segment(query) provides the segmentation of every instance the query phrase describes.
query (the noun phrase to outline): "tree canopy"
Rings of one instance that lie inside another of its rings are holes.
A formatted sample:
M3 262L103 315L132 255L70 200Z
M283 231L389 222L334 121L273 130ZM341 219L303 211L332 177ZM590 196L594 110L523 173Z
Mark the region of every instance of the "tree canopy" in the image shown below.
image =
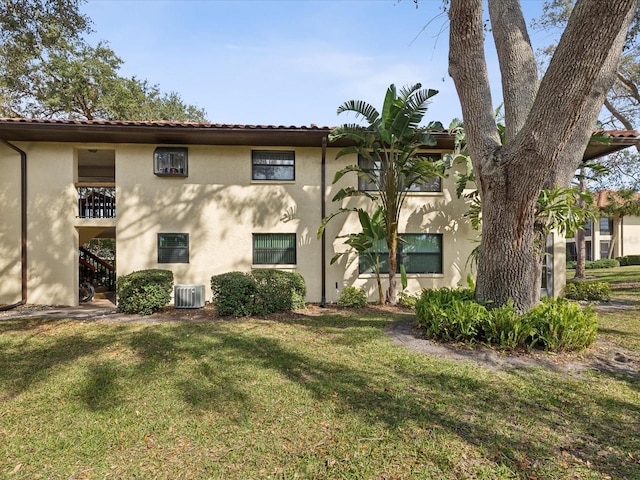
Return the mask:
M91 32L91 20L79 11L84 0L5 0L0 5L0 115L8 117L131 120L207 121L205 111L194 106L186 104L177 92L163 93L158 86L136 77L123 77L118 73L124 61L103 41L94 46L87 42L86 35Z

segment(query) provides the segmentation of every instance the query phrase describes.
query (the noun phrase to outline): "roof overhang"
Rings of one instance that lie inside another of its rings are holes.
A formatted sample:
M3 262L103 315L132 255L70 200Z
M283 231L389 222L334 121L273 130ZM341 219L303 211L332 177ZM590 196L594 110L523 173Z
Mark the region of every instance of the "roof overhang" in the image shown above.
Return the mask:
M48 120L5 118L0 120L0 139L8 141L43 142L104 143L120 143L178 145L236 145L269 146L319 147L331 131L332 127L304 126L237 125L202 123L113 121L64 120ZM592 142L587 146L583 159L590 160L633 146L640 146L640 140L636 131L610 131L611 143L598 143ZM454 146L454 136L445 132L433 134L437 141L437 149L452 150ZM346 141L332 142L332 146L341 147L347 145Z

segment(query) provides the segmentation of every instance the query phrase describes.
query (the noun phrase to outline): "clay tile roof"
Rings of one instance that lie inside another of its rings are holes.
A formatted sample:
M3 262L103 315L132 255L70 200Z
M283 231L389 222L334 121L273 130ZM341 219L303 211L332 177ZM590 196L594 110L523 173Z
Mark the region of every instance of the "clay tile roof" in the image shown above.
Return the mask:
M596 191L595 202L597 207L600 208L606 207L612 203L612 200L617 200L622 203L622 199L618 195L616 191L610 190L602 190L597 192ZM637 193L633 196L640 201L640 193Z

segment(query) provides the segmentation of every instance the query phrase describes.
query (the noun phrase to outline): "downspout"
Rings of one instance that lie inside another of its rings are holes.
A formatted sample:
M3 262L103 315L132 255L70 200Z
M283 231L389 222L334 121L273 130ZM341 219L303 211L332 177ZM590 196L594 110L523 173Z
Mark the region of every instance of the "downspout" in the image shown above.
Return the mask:
M325 197L326 183L326 158L327 138L325 135L322 139L321 170L321 221L326 217L326 201ZM323 307L326 305L326 241L325 237L326 233L326 229L324 229L321 238L321 299L320 306Z
M0 311L6 311L27 303L27 298L27 155L24 151L12 144L0 138L0 142L20 154L21 162L21 299L19 302L1 307Z

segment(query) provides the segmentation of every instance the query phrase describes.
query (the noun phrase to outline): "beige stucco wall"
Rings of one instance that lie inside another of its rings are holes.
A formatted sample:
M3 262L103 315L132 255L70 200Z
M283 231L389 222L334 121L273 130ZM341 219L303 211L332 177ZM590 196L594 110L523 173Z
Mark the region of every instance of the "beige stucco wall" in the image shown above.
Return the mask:
M622 224L622 245L617 245L620 249L620 255L640 255L640 217L632 216L624 216Z
M27 303L70 304L77 300L77 231L73 228L77 212L74 179L73 147L63 144L47 144L23 143L18 145L27 155L27 181L28 201L27 206L28 292ZM8 303L18 301L20 288L20 190L19 155L11 150L3 149L2 161L11 163L11 181L2 181L2 196L12 196L11 207L3 216L2 227L4 235L10 232L7 244L3 242L2 269L3 286L0 301ZM5 270L8 264L12 265L5 276ZM6 224L4 215L8 215Z
M107 144L76 145L57 143L16 143L28 154L29 303L58 304L78 304L78 246L94 233L115 225L118 275L149 268L166 268L173 270L176 284L204 284L210 300L210 276L234 270L249 271L252 267L252 233L295 233L297 241L297 265L282 268L302 273L307 285L307 301L320 302L322 293L321 241L315 236L321 221L321 148L299 148L275 147L276 150L295 150L295 180L290 182L255 182L251 180L251 151L267 147L235 146L188 146L189 177L159 177L153 174L153 151L159 145ZM413 193L408 196L400 224L402 233L439 233L443 235L443 273L435 275L409 274L409 292L418 292L422 288L463 285L470 270L467 260L476 243L477 234L463 217L466 202L456 198L453 171L449 171L449 177L443 180L443 193ZM0 303L13 303L20 298L19 231L19 155L4 147L0 152L3 180L0 184L0 200L5 207L0 214L0 272L2 276ZM107 148L115 150L117 219L77 219L77 151L81 149ZM358 275L357 255L345 256L335 265L328 265L335 252L345 248L338 236L360 231L357 215L352 214L334 218L326 230L326 300L334 303L343 287L350 285L366 287L372 301L378 297L373 275ZM337 190L347 185L358 186L355 174L346 176L336 185L330 185L336 171L356 161L355 156L334 160L338 149L328 148L326 154L326 207L329 214L340 206L371 206L365 199L350 199L339 205L330 201ZM157 259L157 233L189 233L190 259L189 264L158 264ZM565 263L556 257L556 272Z

